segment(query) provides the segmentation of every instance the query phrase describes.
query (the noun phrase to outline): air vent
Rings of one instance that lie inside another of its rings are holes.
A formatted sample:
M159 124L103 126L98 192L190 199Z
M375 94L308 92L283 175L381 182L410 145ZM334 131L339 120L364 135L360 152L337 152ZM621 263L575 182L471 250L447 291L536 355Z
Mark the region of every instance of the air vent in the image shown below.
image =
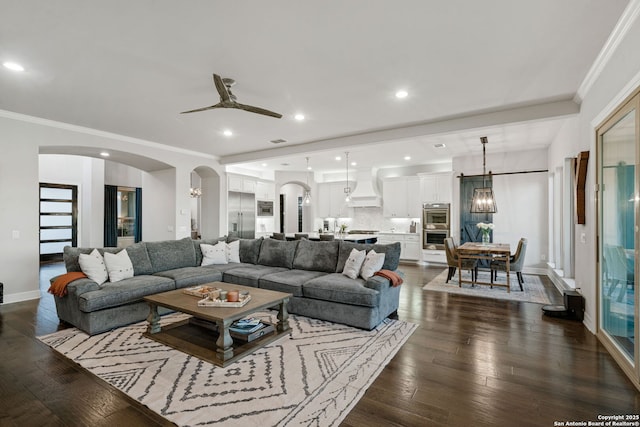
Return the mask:
M286 140L282 139L277 139L269 141L274 144L278 144L287 142Z
M433 145L435 146L433 147L438 148L444 148L447 146L443 143L438 143Z

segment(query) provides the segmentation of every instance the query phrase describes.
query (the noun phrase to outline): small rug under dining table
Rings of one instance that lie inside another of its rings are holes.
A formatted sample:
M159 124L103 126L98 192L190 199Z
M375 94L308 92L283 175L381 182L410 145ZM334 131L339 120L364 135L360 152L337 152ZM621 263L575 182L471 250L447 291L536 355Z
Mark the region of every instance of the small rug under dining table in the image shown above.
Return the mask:
M494 286L493 288L487 285L479 284L474 285L464 282L460 288L458 284L458 271L446 284L446 279L449 271L446 268L431 281L423 286L423 290L428 290L479 297L539 303L542 304L552 304L544 285L538 275L523 275L524 279L523 290L521 292L516 273L510 274L510 293L505 287ZM488 270L479 270L478 277L478 281L490 282L490 274ZM463 269L463 280L472 280L469 271ZM506 275L502 272L497 279L504 284L506 280Z
M90 336L74 327L37 338L53 349L170 421L182 426L328 426L339 425L388 363L419 325L398 320L386 319L375 329L370 331L291 314L288 319L293 332L222 369L211 364L142 336L147 327L146 321L97 335ZM189 318L187 314L175 313L163 317L160 324L168 324ZM275 312L265 311L251 315L265 321L275 321Z

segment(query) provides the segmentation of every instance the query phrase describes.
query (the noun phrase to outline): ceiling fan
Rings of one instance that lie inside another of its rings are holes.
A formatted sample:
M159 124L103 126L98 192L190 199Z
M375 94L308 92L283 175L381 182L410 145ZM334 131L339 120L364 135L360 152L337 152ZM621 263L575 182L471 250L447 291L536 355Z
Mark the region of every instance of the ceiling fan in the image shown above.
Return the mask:
M243 104L236 102L236 96L231 91L231 87L235 84L235 80L228 78L221 78L218 74L213 74L213 80L220 97L220 103L210 106L187 111L182 112L179 114L183 114L197 112L219 108L233 108L277 118L281 118L282 115L262 108Z

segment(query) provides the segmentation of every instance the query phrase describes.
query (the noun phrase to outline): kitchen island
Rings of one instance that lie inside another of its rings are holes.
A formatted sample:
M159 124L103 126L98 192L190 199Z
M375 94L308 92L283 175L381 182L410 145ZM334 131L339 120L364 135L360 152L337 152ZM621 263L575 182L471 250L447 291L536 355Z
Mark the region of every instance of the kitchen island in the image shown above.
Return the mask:
M322 233L325 234L330 234L334 235L336 240L342 240L357 243L377 243L378 239L378 234L368 234L328 233ZM319 241L320 239L320 234L316 232L308 232L308 240ZM295 240L295 233L287 233L285 236L287 240Z

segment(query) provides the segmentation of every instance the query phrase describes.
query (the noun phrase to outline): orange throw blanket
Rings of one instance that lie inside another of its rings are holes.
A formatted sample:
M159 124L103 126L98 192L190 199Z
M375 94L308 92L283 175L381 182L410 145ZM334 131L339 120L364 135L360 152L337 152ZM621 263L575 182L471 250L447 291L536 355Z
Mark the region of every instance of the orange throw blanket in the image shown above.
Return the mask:
M80 272L71 272L58 276L54 281L48 290L48 292L56 296L61 297L65 296L67 293L67 285L75 280L88 277L84 273Z
M383 277L387 279L391 282L392 287L396 287L402 284L403 280L401 276L400 276L396 273L390 270L383 269L374 273L374 275L377 275Z

